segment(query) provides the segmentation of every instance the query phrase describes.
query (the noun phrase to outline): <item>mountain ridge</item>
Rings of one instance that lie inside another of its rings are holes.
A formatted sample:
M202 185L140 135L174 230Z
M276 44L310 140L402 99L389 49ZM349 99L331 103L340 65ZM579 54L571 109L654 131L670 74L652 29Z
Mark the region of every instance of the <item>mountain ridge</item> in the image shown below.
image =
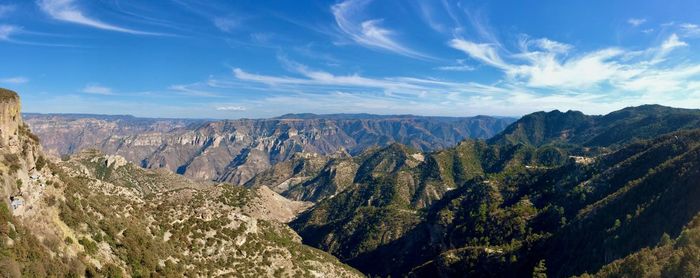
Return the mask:
M49 153L59 156L73 153L85 148L96 148L108 154L118 154L147 168L165 168L192 178L224 181L242 185L256 174L269 168L273 165L291 158L295 152L306 152L327 155L342 149L352 154L357 154L370 147L387 145L393 142L399 142L425 150L447 147L469 137L487 138L503 129L512 120L486 117L445 119L420 117L398 118L352 119L269 119L255 120L251 119L195 122L176 120L144 120L135 125L121 119L112 120L30 115L27 121L40 138Z

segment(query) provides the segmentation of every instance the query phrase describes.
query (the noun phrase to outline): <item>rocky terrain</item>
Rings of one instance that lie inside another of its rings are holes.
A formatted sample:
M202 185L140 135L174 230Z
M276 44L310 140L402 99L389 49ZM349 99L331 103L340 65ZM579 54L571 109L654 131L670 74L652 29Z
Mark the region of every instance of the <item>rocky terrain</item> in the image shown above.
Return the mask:
M49 161L43 154L36 138L21 121L19 98L14 92L2 90L0 94L1 130L5 140L0 143L0 198L0 273L5 277L93 277L156 276L161 277L206 276L271 277L361 277L360 273L328 254L302 244L299 236L285 224L311 204L289 200L264 187L253 190L228 184L196 182L163 169L150 170L139 167L116 155L105 155L96 150L83 151L61 161Z
M72 154L87 148L95 148L107 154L117 154L145 168L165 168L188 177L203 180L214 180L238 184L245 184L258 173L271 168L275 164L291 159L298 153L328 155L341 151L356 155L371 147L388 145L396 142L425 151L429 151L452 146L466 138L488 138L502 130L515 119L480 116L464 118L405 116L384 116L360 114L319 115L309 114L290 114L278 118L253 120L249 119L217 121L155 119L144 119L125 116L59 115L26 114L26 121L38 136L48 153L59 156Z
M287 115L277 119L203 122L181 122L170 127L149 122L135 129L148 130L109 139L121 143L107 155L96 149L77 152L61 161L50 161L43 155L37 139L20 120L17 95L8 92L2 97L4 113L15 120L0 119L3 138L1 162L4 207L0 207L0 269L15 276L75 275L240 276L352 277L356 276L431 277L692 277L700 276L700 202L700 111L652 105L626 108L606 115L593 116L574 111L537 112L523 117L488 139L467 139L443 145L437 151L426 146L425 135L393 138L419 121L409 116L384 117L365 115ZM136 164L119 155L139 152L137 141L146 149L158 145L158 154ZM226 164L217 175L194 175L187 167ZM167 169L172 157L197 157L174 173ZM362 127L359 133L350 132L349 122ZM411 134L444 134L422 126L432 132ZM144 137L154 133L151 146ZM157 156L163 164L151 164ZM392 128L367 128L388 125ZM226 184L229 179L240 185Z

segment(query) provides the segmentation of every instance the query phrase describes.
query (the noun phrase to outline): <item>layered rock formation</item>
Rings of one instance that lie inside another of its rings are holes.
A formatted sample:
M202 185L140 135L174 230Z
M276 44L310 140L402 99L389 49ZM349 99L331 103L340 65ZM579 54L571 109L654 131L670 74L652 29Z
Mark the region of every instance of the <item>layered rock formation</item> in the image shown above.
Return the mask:
M58 155L70 154L85 148L96 148L105 153L123 155L127 160L148 168L165 168L191 178L222 181L238 184L245 184L256 174L268 169L273 165L290 159L299 152L323 155L332 154L340 150L355 155L373 146L383 146L397 142L425 151L449 147L466 138L488 138L506 127L513 119L480 116L469 118L357 115L286 115L280 118L255 120L249 119L205 122L193 120L142 119L130 117L55 115L25 115L32 128L42 139L43 145L52 153Z

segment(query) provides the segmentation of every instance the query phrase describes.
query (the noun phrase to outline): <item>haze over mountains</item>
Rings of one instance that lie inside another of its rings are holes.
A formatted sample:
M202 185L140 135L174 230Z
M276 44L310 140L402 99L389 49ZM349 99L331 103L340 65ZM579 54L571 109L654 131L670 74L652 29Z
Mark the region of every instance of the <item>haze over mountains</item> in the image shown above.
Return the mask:
M507 119L481 117L460 119L446 118L359 116L287 115L276 119L220 121L170 120L64 115L26 115L41 135L35 137L21 121L17 96L7 92L2 107L2 149L3 205L2 248L0 269L29 276L51 273L86 275L167 275L310 276L323 276L462 277L561 277L580 276L611 277L695 277L700 274L700 202L700 111L652 105L631 107L596 117L573 111L534 112L506 125ZM131 164L122 156L149 152L144 161L187 161L181 157L193 158L186 168L199 165L199 172L228 173L208 168L218 164L195 164L199 160L231 164L244 153L241 168L250 167L249 177L234 179L229 176L199 176L161 164L149 163ZM48 148L74 153L62 161L45 155L37 143L43 135ZM213 179L234 181L238 184L202 181ZM79 147L96 147L101 150L78 151ZM263 163L251 164L254 152ZM461 136L481 139L455 139Z

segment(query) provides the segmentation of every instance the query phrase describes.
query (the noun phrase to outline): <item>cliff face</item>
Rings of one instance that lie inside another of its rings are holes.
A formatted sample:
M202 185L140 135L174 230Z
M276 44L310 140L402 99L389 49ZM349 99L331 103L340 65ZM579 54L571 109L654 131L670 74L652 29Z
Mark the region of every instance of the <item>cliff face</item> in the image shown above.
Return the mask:
M0 88L0 144L7 146L12 141L16 141L19 131L20 124L22 123L20 111L20 102L19 97L15 92Z
M26 117L33 130L42 138L42 143L49 153L60 155L70 154L85 148L97 148L105 153L122 155L128 160L147 168L165 168L192 178L223 181L239 184L244 184L257 174L280 162L287 161L300 152L327 155L343 149L354 156L374 146L385 146L397 142L425 151L449 147L466 138L488 138L505 128L514 119L486 117L454 118L407 116L347 115L288 115L278 118L252 120L248 119L205 122L201 121L142 119L130 117L108 118L104 116L89 116L41 115L33 114Z
M9 205L13 200L21 199L23 203L30 202L33 191L31 176L37 176L41 169L37 169L37 163L41 155L41 151L37 137L30 133L27 126L23 123L20 111L20 102L19 97L16 92L0 88L0 179L3 183L0 187L0 198ZM43 163L42 157L39 163Z

